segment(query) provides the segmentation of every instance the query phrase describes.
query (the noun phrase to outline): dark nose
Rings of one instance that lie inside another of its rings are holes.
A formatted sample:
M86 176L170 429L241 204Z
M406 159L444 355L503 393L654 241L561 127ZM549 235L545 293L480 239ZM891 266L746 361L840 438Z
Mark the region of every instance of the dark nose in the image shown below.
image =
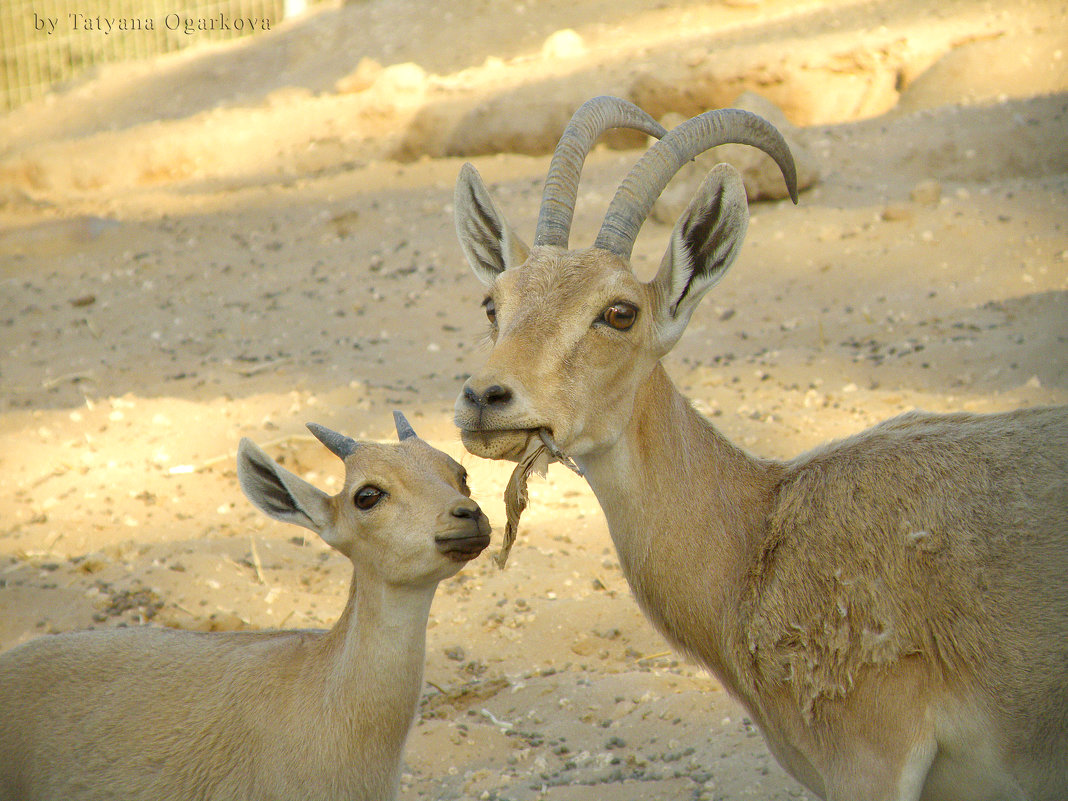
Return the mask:
M483 408L491 406L506 406L513 398L511 390L498 384L493 384L480 393L470 386L465 386L463 393L466 400L471 404Z
M455 505L451 511L452 516L459 519L472 519L477 520L482 514L480 507L472 501L464 501Z

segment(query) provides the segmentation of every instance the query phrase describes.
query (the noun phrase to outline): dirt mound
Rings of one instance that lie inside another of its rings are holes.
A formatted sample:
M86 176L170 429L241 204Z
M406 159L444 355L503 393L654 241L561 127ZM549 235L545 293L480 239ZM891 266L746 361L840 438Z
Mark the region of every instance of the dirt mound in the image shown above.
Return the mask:
M445 27L433 27L406 5L380 1L321 12L219 50L186 52L153 63L104 70L98 78L8 115L0 127L9 146L0 161L0 177L39 198L54 192L90 192L207 181L221 187L284 181L380 159L467 157L497 153L543 154L551 151L572 111L591 95L616 94L632 100L658 118L670 112L686 116L731 104L743 92L755 92L776 104L798 126L826 125L874 117L896 108L904 90L903 110L1068 90L1068 72L1041 2L1014 14L978 15L970 2L951 3L934 22L920 4L899 0L880 11L893 24L873 28L864 12L850 2L659 6L634 0L608 11L608 4L539 3L520 24L494 26L472 3L454 9ZM394 24L422 34L421 47L393 45L385 29ZM483 48L446 48L445 29L470 31ZM637 147L643 141L637 134L606 136L609 147Z

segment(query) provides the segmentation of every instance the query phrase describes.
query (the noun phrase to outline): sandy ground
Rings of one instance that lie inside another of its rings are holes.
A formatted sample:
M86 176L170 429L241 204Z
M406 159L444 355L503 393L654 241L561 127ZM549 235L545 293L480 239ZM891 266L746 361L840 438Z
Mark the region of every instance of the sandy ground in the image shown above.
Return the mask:
M627 95L657 114L728 104L743 90L757 91L783 108L818 180L799 203L756 202L747 245L731 273L702 305L666 365L677 382L728 436L763 456L787 457L910 408L989 411L1068 401L1068 74L1064 2L943 2L933 16L922 0L682 3L617 0L472 2L436 16L403 0L370 0L340 9L328 5L255 40L101 72L92 79L0 118L0 649L48 633L87 627L162 625L196 630L329 626L344 602L349 566L320 542L260 516L239 493L233 459L239 437L248 435L319 486L337 489L341 466L303 431L309 419L363 438L392 438L391 409L402 408L422 436L463 461L499 539L503 486L511 467L464 456L450 417L457 388L487 352L480 289L462 261L451 222L452 186L463 159L472 158L516 228L530 238L550 149L572 109L596 93ZM673 654L640 615L622 577L599 509L583 482L558 466L531 484L531 504L507 571L483 556L439 589L430 624L425 697L408 749L401 799L780 799L809 797L776 764L744 714L705 672ZM644 142L617 136L590 155L571 241L590 242L608 198ZM651 220L636 245L635 268L648 276L658 262L669 227Z

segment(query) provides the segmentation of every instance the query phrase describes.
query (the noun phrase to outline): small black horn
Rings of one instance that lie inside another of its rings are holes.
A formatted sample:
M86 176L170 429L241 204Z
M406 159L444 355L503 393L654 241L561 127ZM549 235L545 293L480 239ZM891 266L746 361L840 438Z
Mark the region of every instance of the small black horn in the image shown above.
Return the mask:
M403 441L408 439L417 437L416 433L401 411L394 410L393 414L399 440Z
M356 451L358 443L351 438L338 433L316 423L307 423L306 426L315 437L334 454L343 460Z

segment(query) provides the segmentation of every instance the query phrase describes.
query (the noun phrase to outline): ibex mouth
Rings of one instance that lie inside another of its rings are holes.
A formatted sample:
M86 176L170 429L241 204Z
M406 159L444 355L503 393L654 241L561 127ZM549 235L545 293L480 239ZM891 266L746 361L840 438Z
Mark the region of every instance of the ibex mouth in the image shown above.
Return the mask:
M473 454L484 458L517 462L521 460L531 439L538 438L552 457L579 475L584 475L581 469L557 444L550 430L545 427L523 429L461 430L461 438L466 449Z
M464 535L450 535L435 537L435 544L439 552L455 562L466 562L478 556L490 543L490 535L480 532L476 534Z
M465 448L471 453L486 459L517 461L521 458L531 437L535 435L537 429L461 429L461 438Z

